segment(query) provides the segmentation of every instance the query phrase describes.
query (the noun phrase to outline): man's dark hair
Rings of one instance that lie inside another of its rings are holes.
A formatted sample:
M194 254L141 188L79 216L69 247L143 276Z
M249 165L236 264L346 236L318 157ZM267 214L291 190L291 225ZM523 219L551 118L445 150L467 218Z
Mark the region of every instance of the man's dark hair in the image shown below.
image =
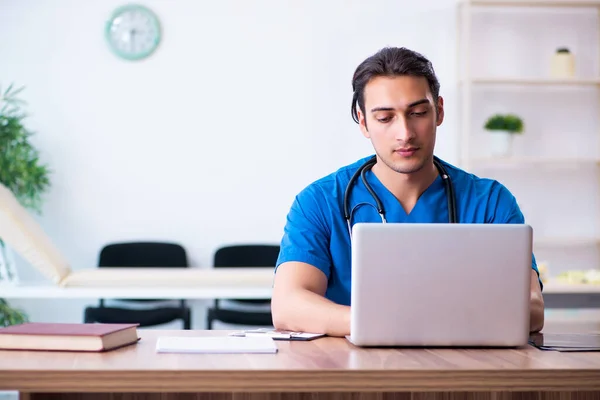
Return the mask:
M388 47L382 49L362 62L357 68L353 76L352 82L353 94L351 114L355 122L359 122L356 104L365 115L364 92L364 88L371 79L381 76L390 77L405 75L426 78L434 100L437 104L439 94L440 86L431 62L421 54L406 48Z

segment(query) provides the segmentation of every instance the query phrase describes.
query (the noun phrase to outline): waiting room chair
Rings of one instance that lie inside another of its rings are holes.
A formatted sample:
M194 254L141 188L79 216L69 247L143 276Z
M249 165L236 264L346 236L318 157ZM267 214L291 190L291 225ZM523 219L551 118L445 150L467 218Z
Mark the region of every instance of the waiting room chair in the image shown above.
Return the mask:
M207 318L207 329L212 329L214 320L229 324L252 326L261 326L268 327L273 325L272 316L270 309L270 299L215 299L213 306L208 309ZM226 267L273 267L274 269L280 250L280 246L276 245L269 245L256 244L252 245L235 245L222 247L217 250L214 256L213 268ZM248 305L257 306L263 306L268 310L252 310ZM222 307L223 301L227 301L238 308Z
M86 307L84 317L84 323L139 323L141 327L146 327L160 325L179 320L183 322L183 329L191 330L191 312L184 299L177 300L179 306L173 306L173 300L151 299L136 299L118 300L123 303L132 302L132 307L106 307L104 299L100 299L98 307ZM130 242L128 243L116 243L107 245L101 250L99 258L99 267L103 268L126 267L142 267L146 268L159 267L189 267L185 249L180 245L172 243L152 242ZM132 308L134 303L158 303L150 307L140 308Z

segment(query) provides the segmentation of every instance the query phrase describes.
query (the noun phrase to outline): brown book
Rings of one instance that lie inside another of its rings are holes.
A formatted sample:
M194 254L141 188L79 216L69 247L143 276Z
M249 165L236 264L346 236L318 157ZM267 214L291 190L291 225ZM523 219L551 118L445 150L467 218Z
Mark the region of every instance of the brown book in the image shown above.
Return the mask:
M16 325L0 328L0 349L7 350L41 350L64 351L81 351L98 352L110 350L135 343L139 340L137 333L137 324L110 324L88 323L25 323Z

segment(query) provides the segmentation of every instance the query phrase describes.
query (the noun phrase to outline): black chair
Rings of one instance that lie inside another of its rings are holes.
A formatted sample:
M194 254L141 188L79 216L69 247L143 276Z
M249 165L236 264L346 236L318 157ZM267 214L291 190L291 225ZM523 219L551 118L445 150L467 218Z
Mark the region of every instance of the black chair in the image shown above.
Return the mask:
M207 318L207 329L212 329L214 320L229 324L253 326L263 326L268 327L273 325L270 307L271 299L215 299L213 307L208 309ZM280 250L280 246L276 245L240 245L226 246L218 249L215 254L213 264L214 268L225 267L266 267L275 266ZM239 307L231 308L224 308L221 301L226 301L232 304L242 306L246 305L263 306L267 310L260 310L244 309Z
M155 326L172 322L178 320L182 320L183 328L187 330L191 329L191 312L184 299L178 300L178 306L173 306L173 300L153 299L135 299L119 300L120 302L159 303L146 308L106 307L104 299L100 299L98 307L86 307L84 317L84 323L139 323L141 327ZM145 268L160 267L189 267L185 249L179 244L155 242L131 242L110 244L106 246L101 250L99 258L99 267L107 268L116 267L141 267Z

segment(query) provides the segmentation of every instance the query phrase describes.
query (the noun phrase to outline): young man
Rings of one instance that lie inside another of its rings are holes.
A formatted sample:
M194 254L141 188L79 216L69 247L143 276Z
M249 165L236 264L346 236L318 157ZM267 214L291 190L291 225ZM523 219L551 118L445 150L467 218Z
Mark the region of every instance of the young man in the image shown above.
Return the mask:
M385 48L361 63L353 76L352 117L359 125L363 135L372 142L376 155L376 162L365 174L366 179L383 203L387 222L443 223L449 220L447 197L442 180L434 161L436 130L444 120L443 98L439 94L440 87L431 63L420 54L405 48ZM272 308L274 326L279 329L326 333L333 336L344 336L350 333L351 248L347 222L344 216L344 195L348 182L354 174L370 157L366 157L311 184L298 194L288 215L275 275ZM454 186L458 223L524 223L524 218L513 195L500 182L475 176L440 160L450 177ZM372 197L360 178L354 184L350 197L351 223L381 221ZM534 332L542 329L544 321L544 307L541 283L534 256L532 254L530 331Z

